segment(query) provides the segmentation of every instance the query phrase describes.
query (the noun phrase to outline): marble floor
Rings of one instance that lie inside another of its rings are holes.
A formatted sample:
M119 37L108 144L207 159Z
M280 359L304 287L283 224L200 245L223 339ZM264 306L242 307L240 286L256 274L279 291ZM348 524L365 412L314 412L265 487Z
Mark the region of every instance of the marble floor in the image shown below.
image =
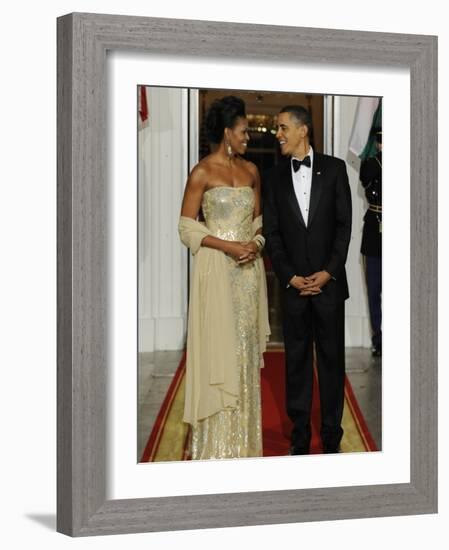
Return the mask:
M138 460L141 457L156 418L171 381L178 366L182 355L181 351L158 351L151 353L142 353L139 358L138 395L139 419L137 450ZM382 406L381 397L382 393L381 380L381 359L371 357L370 349L360 348L346 348L346 372L361 410L378 449L381 449L381 412Z

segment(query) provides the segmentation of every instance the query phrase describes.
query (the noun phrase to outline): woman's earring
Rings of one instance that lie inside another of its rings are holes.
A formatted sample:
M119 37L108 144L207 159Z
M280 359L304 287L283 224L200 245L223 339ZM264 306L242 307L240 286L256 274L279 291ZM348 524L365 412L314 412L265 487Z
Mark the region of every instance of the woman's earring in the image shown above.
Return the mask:
M227 142L226 143L226 147L227 153L229 157L232 157L233 153L231 145Z

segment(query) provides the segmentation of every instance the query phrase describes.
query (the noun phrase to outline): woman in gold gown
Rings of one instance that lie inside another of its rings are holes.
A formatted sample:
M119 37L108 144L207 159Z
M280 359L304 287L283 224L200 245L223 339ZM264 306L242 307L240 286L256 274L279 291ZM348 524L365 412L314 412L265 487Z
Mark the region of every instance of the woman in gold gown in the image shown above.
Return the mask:
M244 102L232 95L213 102L206 116L206 127L209 140L218 146L215 151L203 159L193 168L186 186L179 225L181 241L191 250L195 260L190 292L187 344L186 389L184 419L192 426L191 459L250 457L262 456L261 402L260 397L260 368L263 364L263 353L269 333L265 273L260 254L264 244L261 231L260 179L256 165L242 158L249 140ZM201 208L205 222L196 221Z

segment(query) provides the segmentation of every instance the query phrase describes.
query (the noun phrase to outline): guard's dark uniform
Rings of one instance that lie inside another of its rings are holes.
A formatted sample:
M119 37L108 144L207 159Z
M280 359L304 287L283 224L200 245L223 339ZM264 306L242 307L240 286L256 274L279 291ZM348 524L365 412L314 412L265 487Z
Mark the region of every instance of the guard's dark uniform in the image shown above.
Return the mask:
M382 247L382 154L380 150L375 157L371 157L363 161L360 168L360 178L369 206L364 218L361 252L365 257L366 263L366 277L371 325L373 333L372 337L373 355L380 356L382 347L381 316L382 267L381 253Z

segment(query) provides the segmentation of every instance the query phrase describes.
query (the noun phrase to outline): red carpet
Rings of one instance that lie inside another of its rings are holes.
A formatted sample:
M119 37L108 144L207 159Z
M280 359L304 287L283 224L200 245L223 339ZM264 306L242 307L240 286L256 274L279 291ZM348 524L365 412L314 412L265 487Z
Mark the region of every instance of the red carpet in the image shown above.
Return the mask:
M166 395L142 456L141 462L183 460L187 459L188 426L182 422L185 373L185 355L184 355ZM291 423L285 411L284 397L285 387L284 353L280 350L265 353L265 366L261 372L263 443L263 456L281 456L289 454ZM345 380L345 405L342 425L345 432L341 445L341 452L357 452L376 451L377 449L356 400L348 379ZM312 433L311 454L318 454L322 452L319 435L320 419L318 380L315 372L312 409Z
M265 366L262 370L261 382L262 390L262 411L264 456L282 456L288 454L290 443L290 436L292 424L285 411L285 380L284 357L283 350L270 351L265 354ZM365 451L373 451L377 450L376 446L357 403L349 381L346 376L345 385L345 407L347 414L343 421L343 427L345 431L345 439L358 435L363 443ZM322 453L321 441L319 436L321 420L320 413L320 403L317 374L315 369L312 406L312 430L311 453L316 454ZM342 451L345 451L345 440L342 440ZM351 434L356 427L358 434Z

